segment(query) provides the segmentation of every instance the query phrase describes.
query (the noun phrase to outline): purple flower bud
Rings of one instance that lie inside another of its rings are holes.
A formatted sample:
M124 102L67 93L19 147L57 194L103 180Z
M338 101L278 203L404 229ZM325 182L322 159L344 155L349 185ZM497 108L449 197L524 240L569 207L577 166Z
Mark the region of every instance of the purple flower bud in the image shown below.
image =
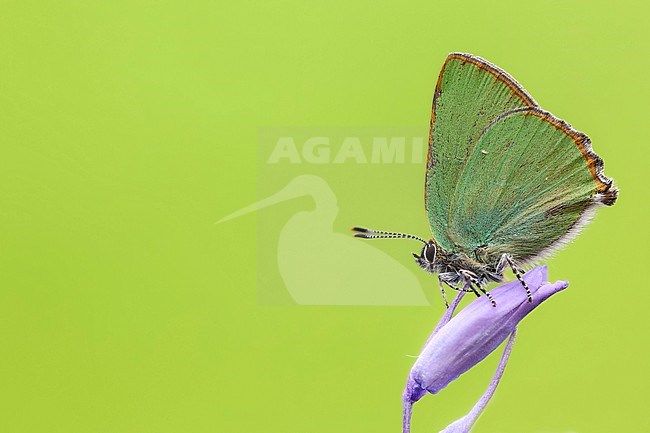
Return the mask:
M427 393L435 394L482 360L493 351L510 335L514 333L519 322L535 308L552 295L566 288L569 283L562 281L551 284L546 283L547 277L547 267L535 267L523 276L531 292L533 303L529 302L520 282L516 280L494 289L490 292L497 304L494 308L488 299L483 296L475 300L449 321L451 314L449 310L426 344L411 370L403 397L404 403L404 431L408 431L410 424L411 405ZM460 295L450 309L452 313L459 300ZM494 377L498 380L493 381L495 389L499 379ZM495 390L487 389L490 396ZM487 402L479 408L479 413ZM504 364L500 369L503 373Z

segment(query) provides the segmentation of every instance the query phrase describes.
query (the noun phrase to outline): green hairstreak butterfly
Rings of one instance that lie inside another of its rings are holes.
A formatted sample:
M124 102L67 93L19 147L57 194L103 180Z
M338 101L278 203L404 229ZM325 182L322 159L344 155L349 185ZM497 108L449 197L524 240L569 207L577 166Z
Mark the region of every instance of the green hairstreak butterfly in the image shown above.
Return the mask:
M418 265L428 272L437 274L441 291L446 304L444 286L490 296L485 287L488 283L503 281L505 269L509 266L531 297L521 276L522 268L547 256L576 236L601 205L613 205L619 193L612 180L603 174L603 160L593 151L588 137L541 108L519 83L503 70L478 57L462 53L452 53L447 58L438 77L433 100L425 181L425 206L433 238L428 241L413 235L354 227L358 238L406 238L418 240L424 244L420 254L413 254Z

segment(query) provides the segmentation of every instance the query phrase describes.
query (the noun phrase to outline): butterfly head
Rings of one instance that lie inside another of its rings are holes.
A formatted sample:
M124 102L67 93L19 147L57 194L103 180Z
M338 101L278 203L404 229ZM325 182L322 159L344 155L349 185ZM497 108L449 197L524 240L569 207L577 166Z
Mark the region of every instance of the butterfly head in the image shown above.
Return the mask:
M437 268L436 264L437 252L437 246L433 240L429 240L429 241L425 243L419 255L415 253L412 254L417 264L426 271L434 273Z

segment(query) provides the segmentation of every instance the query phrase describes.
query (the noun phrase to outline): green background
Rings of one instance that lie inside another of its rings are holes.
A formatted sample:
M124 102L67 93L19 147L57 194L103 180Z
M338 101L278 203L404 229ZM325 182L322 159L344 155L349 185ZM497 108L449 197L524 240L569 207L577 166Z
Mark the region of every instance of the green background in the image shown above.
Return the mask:
M515 76L543 107L588 133L622 192L616 206L602 210L580 238L549 261L551 279L570 279L571 287L540 308L523 324L502 384L474 432L647 432L648 342L646 310L650 299L644 267L648 251L647 192L648 10L631 1L467 2L274 2L6 1L0 16L0 432L215 432L244 433L397 432L400 427L400 394L413 358L443 310L439 302L430 307L313 307L260 305L257 286L257 222L276 210L242 217L226 226L213 224L222 216L257 200L256 153L258 127L286 126L427 125L435 78L448 51L466 51L488 58ZM422 172L382 183L382 204L365 197L354 207L341 207L335 227L339 233L360 222L424 234L427 230L422 208ZM415 407L414 432L436 432L467 411L485 388L497 361L493 356L439 394L427 397ZM407 266L413 266L405 244L385 244L385 250ZM368 186L361 177L349 181L346 195L359 195ZM307 204L299 200L281 206L285 216ZM417 273L423 284L436 289L427 274Z

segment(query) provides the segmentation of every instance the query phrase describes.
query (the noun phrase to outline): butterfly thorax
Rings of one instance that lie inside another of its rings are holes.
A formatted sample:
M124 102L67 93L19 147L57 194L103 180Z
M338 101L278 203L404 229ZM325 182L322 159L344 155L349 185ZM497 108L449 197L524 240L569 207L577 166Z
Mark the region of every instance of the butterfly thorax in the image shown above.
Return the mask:
M434 240L430 240L425 245L419 255L413 254L416 262L421 268L430 273L438 274L441 281L450 284L463 284L470 282L486 285L491 282L499 282L503 281L503 265L499 263L484 263L476 259L471 258L468 254L461 252L448 251L439 246Z

